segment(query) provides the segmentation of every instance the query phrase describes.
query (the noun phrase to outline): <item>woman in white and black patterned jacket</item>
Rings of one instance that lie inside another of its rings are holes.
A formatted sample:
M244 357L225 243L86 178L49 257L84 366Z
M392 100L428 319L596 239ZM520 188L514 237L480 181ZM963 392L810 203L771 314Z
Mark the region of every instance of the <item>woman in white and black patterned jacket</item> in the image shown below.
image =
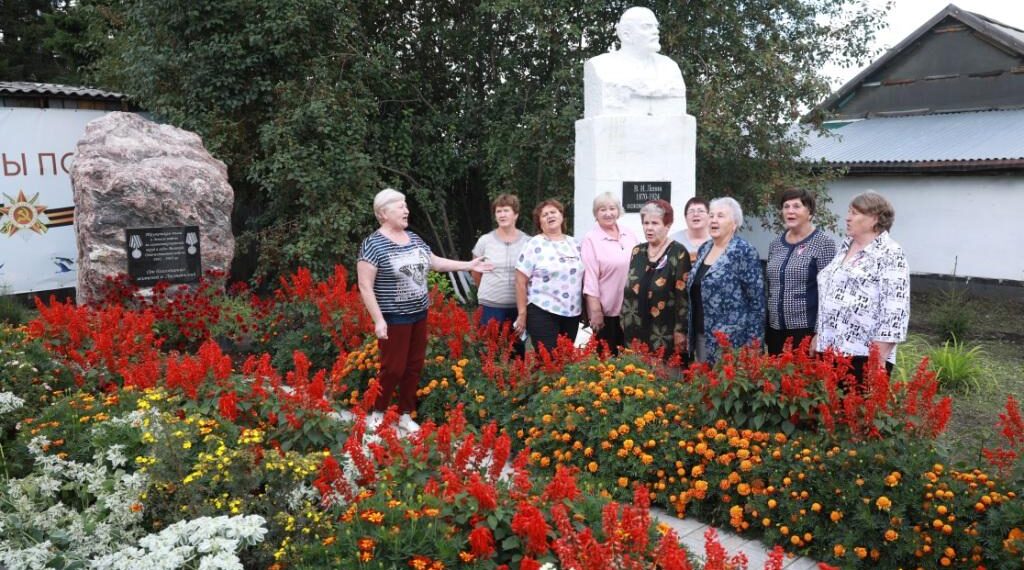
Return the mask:
M894 210L888 199L873 191L867 191L852 199L846 219L847 238L840 247L835 259L818 274L819 298L816 345L818 350L832 349L852 357L853 373L863 383L868 356L872 348L877 348L881 362L890 373L895 362L896 345L906 339L910 307L910 285L908 264L902 248L888 235L894 221Z
M767 312L768 322L765 338L766 347L769 354L780 354L786 341L791 339L793 349L798 347L804 339L810 339L814 335L818 309L818 273L834 259L836 252L834 240L824 232L817 229L812 222L816 209L815 196L806 190L793 188L785 191L780 198L781 217L786 230L770 243L766 273L768 294Z

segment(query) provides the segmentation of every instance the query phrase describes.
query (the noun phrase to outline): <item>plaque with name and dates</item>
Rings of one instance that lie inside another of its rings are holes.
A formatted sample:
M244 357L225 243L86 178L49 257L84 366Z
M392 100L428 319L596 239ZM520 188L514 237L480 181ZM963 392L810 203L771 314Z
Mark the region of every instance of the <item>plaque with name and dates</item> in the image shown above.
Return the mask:
M201 276L201 259L199 226L182 226L180 227L146 228L129 228L125 230L129 277L134 284L141 287L153 286L158 282L175 283L197 283Z
M625 213L639 213L644 204L650 201L660 199L671 202L671 181L623 181L622 201L623 207Z

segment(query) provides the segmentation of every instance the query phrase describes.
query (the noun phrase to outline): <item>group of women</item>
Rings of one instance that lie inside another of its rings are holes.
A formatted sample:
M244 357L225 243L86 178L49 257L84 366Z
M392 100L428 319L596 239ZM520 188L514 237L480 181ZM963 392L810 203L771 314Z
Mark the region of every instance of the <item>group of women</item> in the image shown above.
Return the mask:
M538 348L554 349L561 335L574 342L583 316L595 333L613 352L636 341L685 359L713 364L719 359L721 334L735 347L760 342L774 355L809 338L810 351L834 350L852 357L855 377L862 378L872 348L891 371L897 344L905 339L909 316L909 273L904 252L889 235L895 215L891 203L871 190L852 199L846 219L846 238L839 247L812 222L816 207L814 195L798 188L784 192L778 202L785 231L771 243L766 271L754 247L735 233L743 224L743 210L734 198L690 199L684 207L685 229L670 233L675 219L672 205L662 199L649 202L640 211L644 241L618 224L623 208L610 192L597 196L592 207L597 225L579 241L566 233L564 205L550 198L534 207L533 220L537 233L532 238L516 228L521 205L515 195L501 194L490 207L498 227L481 237L473 249L474 260L463 262L437 257L420 238L408 230L408 211L403 194L387 188L374 198L374 211L381 226L361 244L357 269L360 292L375 325L381 351L380 391L373 418L378 420L397 389L399 394L400 427L412 432L418 427L411 418L426 345L427 271L469 270L477 281L482 325L491 321L510 326L518 338L516 353L522 356L526 337Z

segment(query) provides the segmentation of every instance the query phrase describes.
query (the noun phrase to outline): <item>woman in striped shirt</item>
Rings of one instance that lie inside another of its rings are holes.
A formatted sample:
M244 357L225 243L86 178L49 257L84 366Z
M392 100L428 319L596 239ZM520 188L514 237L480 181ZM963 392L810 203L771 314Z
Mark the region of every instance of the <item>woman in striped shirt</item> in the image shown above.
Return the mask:
M424 363L427 338L427 311L429 304L427 276L430 269L443 272L460 271L490 272L494 266L480 258L466 262L437 257L418 235L407 230L409 211L403 194L389 188L378 193L374 200L374 212L381 226L361 243L357 265L357 272L360 295L373 321L381 358L381 367L378 377L380 392L367 425L373 429L379 424L397 389L398 393L399 427L410 434L420 428L410 415L417 408L416 393Z

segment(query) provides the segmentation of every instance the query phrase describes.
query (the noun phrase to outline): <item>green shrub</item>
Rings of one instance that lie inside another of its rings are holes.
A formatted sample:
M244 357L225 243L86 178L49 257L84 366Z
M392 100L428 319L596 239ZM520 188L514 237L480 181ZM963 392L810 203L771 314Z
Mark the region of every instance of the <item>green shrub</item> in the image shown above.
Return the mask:
M939 305L933 315L933 325L939 329L940 336L946 340L965 339L971 330L973 323L973 315L975 308L969 293L966 287L952 286L939 294Z
M990 381L983 359L985 354L979 345L967 348L965 344L955 338L945 341L942 347L932 349L928 351L931 367L936 373L941 387L945 390L969 393L989 388Z
M919 335L914 334L910 334L905 342L899 344L896 353L896 362L891 377L895 380L904 383L909 382L916 370L921 360L927 356L931 348L927 341Z
M4 286L0 288L0 323L4 323L16 326L22 324L28 320L28 311L24 305L15 297L9 294L8 286Z

